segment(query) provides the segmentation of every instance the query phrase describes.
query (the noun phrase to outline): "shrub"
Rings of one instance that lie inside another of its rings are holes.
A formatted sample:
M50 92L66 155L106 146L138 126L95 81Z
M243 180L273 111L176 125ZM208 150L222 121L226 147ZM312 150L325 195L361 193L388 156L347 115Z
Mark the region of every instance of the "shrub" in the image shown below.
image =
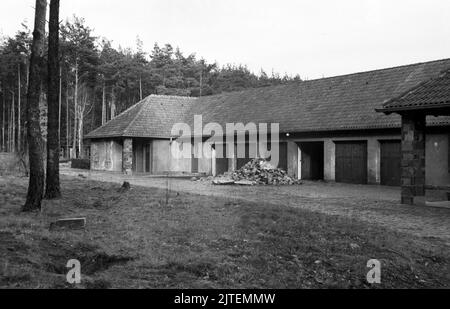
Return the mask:
M88 170L90 169L90 160L88 159L72 159L71 162L71 168L77 169L81 169Z

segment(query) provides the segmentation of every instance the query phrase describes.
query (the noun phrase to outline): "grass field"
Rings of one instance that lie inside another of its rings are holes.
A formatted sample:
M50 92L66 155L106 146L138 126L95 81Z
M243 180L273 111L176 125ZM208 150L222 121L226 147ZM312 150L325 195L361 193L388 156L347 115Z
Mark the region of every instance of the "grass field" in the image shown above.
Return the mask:
M66 281L66 262L71 259L79 259L82 265L82 283L77 288L405 288L450 287L450 248L437 239L421 238L396 232L350 219L310 212L278 205L260 204L172 192L167 205L165 190L134 187L128 192L120 193L118 185L88 181L80 178L76 179L64 178L62 184L64 196L61 200L45 202L42 213L24 214L19 211L26 193L27 179L14 177L0 178L0 288L72 288ZM59 217L87 217L87 228L82 231L49 231L49 224ZM382 262L382 284L372 286L366 282L367 263L372 258Z

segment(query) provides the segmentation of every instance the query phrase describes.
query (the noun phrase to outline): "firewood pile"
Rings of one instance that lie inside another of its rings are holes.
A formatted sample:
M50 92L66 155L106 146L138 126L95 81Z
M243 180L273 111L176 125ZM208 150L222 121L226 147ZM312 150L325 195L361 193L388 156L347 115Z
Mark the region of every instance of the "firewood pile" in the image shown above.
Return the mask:
M237 171L226 173L222 176L213 180L213 184L220 185L228 185L232 184L239 185L298 185L302 182L289 176L286 171L273 167L267 160L261 159L254 159Z

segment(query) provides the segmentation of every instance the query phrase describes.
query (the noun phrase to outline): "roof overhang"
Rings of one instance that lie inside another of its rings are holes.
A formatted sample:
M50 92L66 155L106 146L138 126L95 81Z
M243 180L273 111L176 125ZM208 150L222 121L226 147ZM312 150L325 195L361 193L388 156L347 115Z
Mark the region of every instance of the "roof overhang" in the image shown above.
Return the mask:
M376 112L383 113L387 115L394 114L392 113L402 114L414 112L417 113L422 113L426 115L435 116L450 116L450 104L432 104L434 105L415 107L417 106L405 107L398 107L384 108L376 109Z

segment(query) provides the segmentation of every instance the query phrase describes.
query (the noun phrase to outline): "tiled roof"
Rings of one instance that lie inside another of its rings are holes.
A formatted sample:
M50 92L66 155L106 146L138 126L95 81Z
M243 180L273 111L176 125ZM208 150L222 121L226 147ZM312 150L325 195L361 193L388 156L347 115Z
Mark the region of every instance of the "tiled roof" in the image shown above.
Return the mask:
M389 112L410 110L427 109L447 107L450 107L450 71L445 71L437 77L428 80L422 83L418 86L408 91L400 96L389 101L384 104L382 109L378 110L384 112Z
M400 128L401 122L400 116L394 114L387 116L375 111L388 101L399 96L433 78L439 77L442 72L450 69L450 59L441 60L367 72L293 83L279 86L253 89L199 98L168 97L162 96L150 96L105 125L89 134L86 138L123 137L142 137L167 138L171 136L172 125L179 122L193 123L194 115L203 115L203 125L209 123L219 123L225 127L225 123L279 123L281 132L309 132L395 128ZM449 118L429 118L429 125L445 125L450 124Z
M425 81L439 75L442 71L450 68L450 59L353 74L301 82L273 87L253 89L241 92L227 93L215 96L200 98L199 104L195 104L188 118L195 114L203 114L203 122L235 123L239 122L274 123L280 123L280 130L285 133L367 129L390 128L400 128L401 122L400 116L394 115L387 116L376 112L375 108L380 108L384 102L399 95ZM429 124L434 125L446 123L448 118L436 119L430 119Z
M105 125L90 133L85 137L89 139L115 137L137 137L160 138L170 138L173 124L181 122L192 106L197 99L185 97L159 96L152 95L146 98L121 114L109 122Z

